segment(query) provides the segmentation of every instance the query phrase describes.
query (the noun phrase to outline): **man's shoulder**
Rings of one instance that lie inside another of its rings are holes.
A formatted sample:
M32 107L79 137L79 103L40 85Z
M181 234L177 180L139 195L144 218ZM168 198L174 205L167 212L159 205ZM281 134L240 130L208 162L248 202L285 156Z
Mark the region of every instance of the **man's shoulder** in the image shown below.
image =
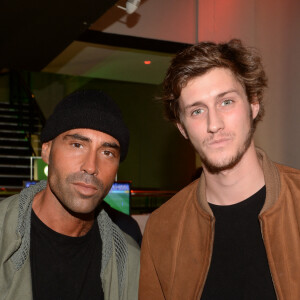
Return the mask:
M188 185L178 192L171 198L161 206L152 213L149 218L148 223L159 222L163 222L167 219L169 224L173 219L178 220L186 211L192 202L193 200L197 199L197 190L199 182L199 178Z
M286 184L291 185L289 184L295 185L296 183L296 185L300 191L300 170L295 168L294 168L284 165L276 163L276 166L279 172L282 184Z
M13 195L0 201L0 216L5 215L8 209L12 208L13 207L18 207L19 198L19 194L14 194L16 195Z
M276 165L280 173L289 175L293 175L300 176L300 170L286 165L281 165L283 164L276 163Z
M184 206L188 200L191 200L195 195L196 197L196 192L198 187L199 181L199 179L197 179L179 191L171 198L159 208L153 212L155 213L153 214L159 214L160 212L167 211L172 207L180 209L180 207Z
M0 201L0 205L1 207L9 205L9 203L11 203L13 201L17 201L17 200L19 197L19 193L15 194L4 199Z
M19 194L17 194L0 201L0 231L2 236L4 230L8 236L12 236L13 238L14 234L15 226L17 225L19 201Z
M287 178L298 180L300 181L300 170L292 167L276 163L276 166L281 176Z

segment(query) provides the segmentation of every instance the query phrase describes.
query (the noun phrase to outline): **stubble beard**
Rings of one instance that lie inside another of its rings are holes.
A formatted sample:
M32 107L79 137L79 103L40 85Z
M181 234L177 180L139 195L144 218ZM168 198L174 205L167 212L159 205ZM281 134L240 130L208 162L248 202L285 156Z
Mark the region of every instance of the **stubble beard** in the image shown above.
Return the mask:
M233 168L239 163L251 144L254 132L254 128L251 126L248 132L245 140L242 146L238 149L237 153L228 160L228 159L218 163L209 159L207 155L202 151L198 151L201 161L205 167L208 171L209 172L213 174L217 174L223 171L232 169Z

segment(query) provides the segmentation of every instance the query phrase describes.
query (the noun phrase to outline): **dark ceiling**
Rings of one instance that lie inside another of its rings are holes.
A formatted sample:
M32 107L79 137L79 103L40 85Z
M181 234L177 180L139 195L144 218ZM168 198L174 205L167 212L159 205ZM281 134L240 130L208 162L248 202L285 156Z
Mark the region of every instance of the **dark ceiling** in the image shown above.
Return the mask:
M0 68L14 68L35 71L40 71L52 60L83 33L103 14L118 1L116 0L47 0L41 1L35 0L1 0L0 25Z

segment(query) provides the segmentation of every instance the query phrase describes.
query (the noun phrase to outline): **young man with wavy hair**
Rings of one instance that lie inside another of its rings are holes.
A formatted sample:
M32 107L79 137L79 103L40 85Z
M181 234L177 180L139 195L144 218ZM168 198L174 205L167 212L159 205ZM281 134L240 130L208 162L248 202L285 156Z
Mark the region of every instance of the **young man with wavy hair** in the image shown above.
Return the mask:
M299 232L300 212L300 171L272 162L264 151L255 147L253 137L257 123L264 115L263 94L267 81L260 57L255 49L244 46L240 40L235 39L226 43L218 44L210 42L204 42L187 48L174 58L167 72L164 82L162 100L167 118L175 124L183 136L191 142L201 159L203 166L203 172L199 179L187 186L151 215L147 224L143 240L141 258L141 272L139 294L141 300L222 299L300 299L300 236Z

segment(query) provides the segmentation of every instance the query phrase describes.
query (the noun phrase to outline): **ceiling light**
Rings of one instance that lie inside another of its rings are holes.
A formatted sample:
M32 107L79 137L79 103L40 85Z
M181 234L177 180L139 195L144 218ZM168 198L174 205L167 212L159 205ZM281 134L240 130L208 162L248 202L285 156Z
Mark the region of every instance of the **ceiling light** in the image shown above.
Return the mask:
M126 8L122 6L117 5L117 7L124 10L129 14L131 14L135 12L138 8L140 4L141 0L127 0L126 4Z

